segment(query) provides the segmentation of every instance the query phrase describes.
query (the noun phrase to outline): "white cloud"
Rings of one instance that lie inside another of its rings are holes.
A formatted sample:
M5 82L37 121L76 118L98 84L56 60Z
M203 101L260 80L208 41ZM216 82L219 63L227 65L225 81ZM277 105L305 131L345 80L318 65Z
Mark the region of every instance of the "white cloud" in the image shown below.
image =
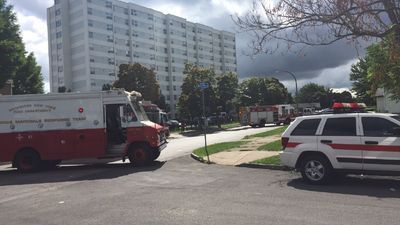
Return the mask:
M36 58L39 65L41 65L42 69L41 71L45 81L48 82L49 65L48 58L48 51L47 22L37 17L20 12L16 12L18 22L21 29L21 33L27 52L33 52ZM50 89L45 89L46 93Z

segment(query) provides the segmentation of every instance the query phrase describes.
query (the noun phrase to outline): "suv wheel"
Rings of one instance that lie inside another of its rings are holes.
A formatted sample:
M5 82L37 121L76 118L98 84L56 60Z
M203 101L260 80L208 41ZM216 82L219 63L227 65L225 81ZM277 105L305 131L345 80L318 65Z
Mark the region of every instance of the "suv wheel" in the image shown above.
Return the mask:
M300 170L303 178L307 183L314 184L324 184L328 182L329 181L332 174L332 168L330 164L324 157L317 155L312 155L304 158L301 163L301 167Z

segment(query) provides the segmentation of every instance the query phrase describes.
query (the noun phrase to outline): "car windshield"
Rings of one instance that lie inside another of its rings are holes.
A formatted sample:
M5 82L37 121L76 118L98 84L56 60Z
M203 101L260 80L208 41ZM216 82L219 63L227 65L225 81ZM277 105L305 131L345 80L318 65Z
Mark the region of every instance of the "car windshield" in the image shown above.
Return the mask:
M137 101L133 100L131 102L134 109L137 115L137 118L141 121L148 121L149 119L146 114L143 108Z

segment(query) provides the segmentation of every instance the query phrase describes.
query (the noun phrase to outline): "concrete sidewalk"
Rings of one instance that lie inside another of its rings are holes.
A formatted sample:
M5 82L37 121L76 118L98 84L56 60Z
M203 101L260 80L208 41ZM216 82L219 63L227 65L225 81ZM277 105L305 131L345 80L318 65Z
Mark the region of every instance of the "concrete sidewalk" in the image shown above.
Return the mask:
M278 155L280 153L276 151L261 151L257 150L260 146L279 140L281 136L275 135L277 136L271 136L263 138L256 138L248 139L249 142L237 148L230 149L229 151L225 151L213 154L209 156L212 163L235 166L252 162L256 160ZM206 156L202 158L206 160Z

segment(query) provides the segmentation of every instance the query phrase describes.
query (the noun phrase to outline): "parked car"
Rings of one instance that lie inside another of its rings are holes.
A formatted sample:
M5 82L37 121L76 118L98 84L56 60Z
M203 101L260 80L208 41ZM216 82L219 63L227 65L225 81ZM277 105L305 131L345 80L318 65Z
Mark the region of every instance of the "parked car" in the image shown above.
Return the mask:
M171 129L178 128L182 125L181 124L179 121L175 120L169 120L167 123Z
M330 114L299 117L289 126L282 136L282 142L283 150L280 154L281 161L284 165L299 170L304 180L309 183L314 184L322 184L328 182L332 178L335 173L350 174L378 174L386 175L396 173L400 173L400 121L398 116L393 114L363 113L344 113L342 114Z

